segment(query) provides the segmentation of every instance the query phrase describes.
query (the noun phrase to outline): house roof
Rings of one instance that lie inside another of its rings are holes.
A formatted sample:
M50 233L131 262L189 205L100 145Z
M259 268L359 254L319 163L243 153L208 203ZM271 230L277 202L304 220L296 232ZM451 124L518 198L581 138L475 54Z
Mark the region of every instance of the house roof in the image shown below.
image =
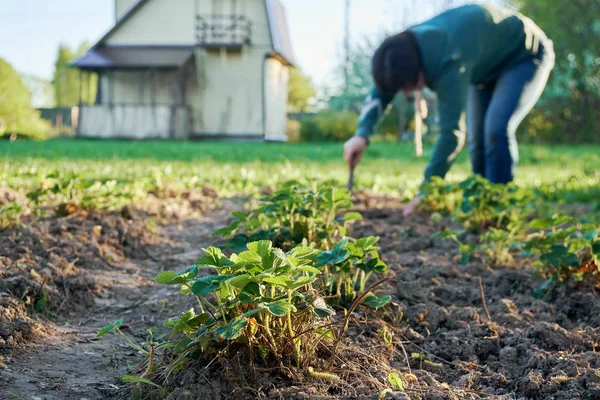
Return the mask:
M284 8L278 0L265 0L269 25L273 46L273 51L290 64L294 64L295 61L290 39L288 26Z
M279 0L264 0L273 47L273 53L289 65L293 65L295 61L290 39L288 26L285 11ZM92 53L97 52L100 48L104 48L105 41L125 23L145 4L151 0L138 0L116 23L93 47L88 53ZM83 68L79 62L88 56L87 52L85 55L71 64L76 67ZM90 57L97 57L100 55L94 54L90 54Z
M189 46L158 46L154 47L142 46L128 46L124 47L113 46L109 47L101 47L93 48L81 57L70 64L78 68L91 70L104 69L128 69L145 68L172 69L181 67L193 54L193 47Z

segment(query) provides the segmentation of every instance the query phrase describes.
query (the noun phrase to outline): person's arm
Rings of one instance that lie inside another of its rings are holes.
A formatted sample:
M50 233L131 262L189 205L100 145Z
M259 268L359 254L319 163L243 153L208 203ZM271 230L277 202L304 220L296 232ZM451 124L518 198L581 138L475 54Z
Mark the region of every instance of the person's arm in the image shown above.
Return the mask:
M454 161L462 149L464 145L466 137L466 121L465 112L469 82L468 75L464 67L457 67L457 71L451 71L444 76L436 87L439 101L440 133L427 167L425 171L425 182L429 181L434 176L444 178Z
M373 87L364 101L360 116L359 115L358 127L355 136L363 137L368 142L375 129L376 126L383 116L387 108L393 99L395 95L386 95L378 91L376 87Z

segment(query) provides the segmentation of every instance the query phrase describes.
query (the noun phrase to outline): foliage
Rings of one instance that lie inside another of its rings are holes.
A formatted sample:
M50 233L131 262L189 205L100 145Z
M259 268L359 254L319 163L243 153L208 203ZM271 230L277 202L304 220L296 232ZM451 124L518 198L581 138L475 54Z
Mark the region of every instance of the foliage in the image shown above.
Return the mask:
M13 67L4 60L0 58L0 137L4 134L16 134L39 139L44 137L48 132L51 126L47 122L41 119L38 111L34 110L31 106L31 101L29 93Z
M70 67L69 63L85 54L89 47L88 43L84 42L74 51L64 44L59 46L54 67L54 73L52 83L54 87L55 95L55 103L56 107L71 107L79 104L81 90L81 99L83 103L94 103L96 95L98 78L96 74L87 75L87 73L83 75L84 80L81 79L80 71L76 68Z
M507 185L493 184L481 176L474 175L461 182L449 184L438 178L434 178L431 182L424 184L421 192L424 197L420 209L429 212L437 212L443 215L452 215L468 229L481 233L485 229L490 227L501 228L508 226L511 222L517 221L523 212L520 208L528 205L533 196L531 191L519 187L512 183Z
M305 119L301 122L300 137L304 142L318 142L333 141L337 142L344 141L351 137L355 133L358 121L358 116L353 112L348 112L342 111L338 112L330 111L325 111Z
M309 108L310 102L314 98L316 94L314 86L310 78L305 75L302 71L296 68L290 69L290 74L288 88L288 112L307 112Z
M448 228L444 230L436 233L432 235L432 238L437 238L450 239L455 242L458 246L458 252L461 257L460 261L463 265L470 261L472 254L476 247L476 245L472 243L464 243L458 238L465 230L453 230Z
M479 232L481 232L486 228L491 227L500 228L505 227L512 222L518 221L524 210L520 208L529 203L532 193L513 184L501 185L503 184L492 184L484 178L480 176L474 176L458 184L458 188L462 191L462 198L459 208L455 210L455 214L458 220L464 224L466 228Z
M373 273L387 274L388 267L380 258L378 253L379 247L375 245L379 241L379 237L367 237L358 239L345 238L336 244L331 250L320 253L317 258L317 266L323 270L321 287L326 288L329 296L335 303L348 307L366 288L366 283ZM383 307L391 301L391 296L376 296L371 294L361 303L375 309Z
M535 294L543 295L556 286L568 282L583 282L593 285L600 285L600 268L599 263L600 241L597 220L592 216L578 220L555 212L556 205L547 206L544 191L521 188L514 185L493 185L480 177L474 176L458 184L445 184L440 180L433 181L424 187L424 197L423 208L431 212L444 212L463 224L466 229L474 230L481 234L477 245L464 243L458 238L465 230L445 229L432 237L448 238L457 243L462 262L467 262L475 250L479 249L489 257L490 264L506 263L512 261L512 253L519 249L525 256L536 256L537 277L542 279L543 283L536 288ZM582 219L589 219L588 224Z
M210 187L223 197L255 194L264 187L279 187L284 181L295 180L304 185L310 182L329 180L341 186L347 181L347 170L342 160L340 146L335 144L222 143L144 142L55 140L45 142L23 141L0 141L0 186L27 193L34 200L32 214L37 214L36 209L62 204L91 209L98 208L118 209L127 204L143 201L148 193L167 188L174 193L191 190L200 191ZM590 211L600 211L600 171L593 166L600 164L600 150L595 146L577 147L543 147L522 145L518 179L519 187L531 190L538 206L539 200L562 204L586 202L590 204ZM414 147L409 145L372 142L355 176L355 183L358 191L367 188L374 193L395 195L402 199L412 198L418 190L426 160L414 157ZM464 153L457 160L448 181L424 186L423 190L432 191L422 205L429 207L427 211L450 215L460 203L462 194L454 182L468 176L469 166ZM13 222L20 213L14 210L3 213L5 217L11 213ZM445 195L447 189L453 191L451 196ZM430 151L430 147L425 146L425 155Z
M262 239L272 240L278 246L287 249L303 242L314 243L318 249L329 249L336 239L346 235L348 225L353 221L362 219L361 215L355 212L349 212L338 218L339 213L349 209L352 205L349 191L337 187L331 182L318 183L313 189L294 181L282 183L279 189L268 195L259 199L259 206L249 212L233 212L235 220L229 225L216 231L213 235L219 235L231 239L226 247L232 250L237 251L249 242Z
M522 248L527 254L539 255L539 261L535 264L538 268L538 275L544 282L537 288L537 294L543 294L554 286L570 282L585 282L600 286L600 230L597 224L579 224L572 217L557 215L550 217L533 219L527 227L534 232L526 236Z
M305 366L315 350L319 340L317 331L319 319L330 317L334 312L312 288L312 283L318 279L320 272L314 265L318 251L304 246L298 246L286 253L276 248L268 241L248 243L246 251L227 257L218 248L212 247L204 250L204 254L191 269L178 273L168 271L157 276L156 282L171 285L181 285L183 293L192 294L198 298L201 313L197 315L191 310L164 324L172 329L172 337L179 334L185 335L175 347L185 357L201 357L205 360L224 350L235 351L241 347L248 349L256 362L270 360L272 365L295 365L299 368ZM201 269L214 270L218 275L198 276Z
M41 186L27 193L28 198L38 205L52 200L57 206L60 213L69 214L68 210L72 208L118 210L136 200L142 199L148 189L139 184L130 186L121 185L115 180L106 180L100 181L87 179L80 174L68 174L58 170L45 175Z
M520 11L539 25L553 42L556 55L556 64L538 107L526 122L523 132L528 132L538 141L557 143L570 143L599 142L597 132L600 125L600 119L596 111L600 105L600 3L596 0L556 0L550 3L533 0L512 0Z

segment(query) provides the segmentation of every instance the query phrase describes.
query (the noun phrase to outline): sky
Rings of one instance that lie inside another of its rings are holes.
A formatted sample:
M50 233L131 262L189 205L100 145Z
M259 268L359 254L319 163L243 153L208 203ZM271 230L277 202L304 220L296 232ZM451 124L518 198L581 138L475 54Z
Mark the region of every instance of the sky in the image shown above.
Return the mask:
M0 57L8 61L19 72L50 80L53 73L53 66L59 44L64 43L74 48L84 41L93 43L114 24L114 0L0 0ZM318 85L327 84L332 69L342 53L344 22L344 0L281 0L286 9L292 44L299 66ZM403 20L402 5L420 4L420 18L431 14L431 10L422 8L423 0L351 0L351 39L356 40L366 36L376 37L385 30L399 30Z

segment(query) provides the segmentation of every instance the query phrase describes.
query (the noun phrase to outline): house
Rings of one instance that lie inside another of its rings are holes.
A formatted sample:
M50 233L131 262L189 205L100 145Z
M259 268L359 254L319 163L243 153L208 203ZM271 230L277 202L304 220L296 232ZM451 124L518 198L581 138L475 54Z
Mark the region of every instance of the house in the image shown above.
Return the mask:
M82 74L97 73L99 77L96 104L80 104L78 135L84 137L146 139L254 139L278 140L285 138L286 114L289 69L294 62L284 10L278 0L115 0L116 24L83 56L72 63Z

